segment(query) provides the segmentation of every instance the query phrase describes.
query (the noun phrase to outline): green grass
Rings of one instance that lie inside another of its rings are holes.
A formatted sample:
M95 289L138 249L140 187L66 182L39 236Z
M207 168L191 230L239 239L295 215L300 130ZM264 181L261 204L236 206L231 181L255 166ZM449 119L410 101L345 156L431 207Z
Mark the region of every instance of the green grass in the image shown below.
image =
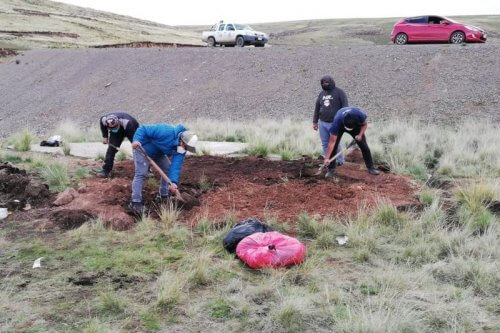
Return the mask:
M269 218L266 222L287 234L292 234L307 245L307 257L303 264L285 269L251 270L222 248L222 238L236 221L236 211L217 221L202 216L196 221L185 221L174 204L163 205L154 215L139 219L133 229L125 233L107 229L99 219L85 223L80 228L65 232L47 228L46 221L7 221L0 229L0 260L6 273L0 276L0 331L84 331L88 332L129 331L218 331L301 332L314 331L353 332L458 332L495 331L500 328L499 311L500 273L498 269L500 228L499 215L490 211L492 203L499 198L500 188L491 164L498 161L482 143L497 144L496 137L483 131L477 132L477 148L494 160L477 158L452 147L461 144L451 131L438 138L425 128L423 134L396 122L377 132L372 129L374 151L387 151L382 156L390 161L397 172L411 174L406 166L419 165L435 177L442 166L449 162L453 170L446 177L459 186L452 190L428 188L417 171L412 174L423 188L416 194L423 205L420 211L399 212L394 205L381 199L377 206L369 209L361 206L358 213L348 217L324 217L301 213L292 224ZM95 276L94 285L79 286L69 282L80 276ZM24 275L35 259L43 256L42 270L29 270L29 277ZM278 133L279 141L269 136L267 142L283 149L283 135ZM424 148L406 146L410 142L422 142L431 146ZM336 236L348 236L348 244L338 245ZM21 163L34 164L34 159L29 162L21 154ZM42 171L54 164L46 162L41 164Z
M37 139L29 130L25 129L23 131L18 133L14 134L7 139L7 145L9 145L13 146L14 150L21 152L26 152L30 150L31 148L31 144L36 142Z
M47 165L43 167L41 171L41 175L44 180L49 186L49 188L53 191L59 192L64 190L70 185L71 181L66 165L61 163L53 163Z
M71 148L69 143L65 142L63 142L63 144L62 149L65 156L69 156L71 153Z
M2 156L1 155L1 160L7 162L13 163L14 164L21 163L24 161L22 157L21 157L17 155L7 154Z
M128 156L123 152L121 151L120 150L116 156L116 160L119 161L124 161L128 159Z

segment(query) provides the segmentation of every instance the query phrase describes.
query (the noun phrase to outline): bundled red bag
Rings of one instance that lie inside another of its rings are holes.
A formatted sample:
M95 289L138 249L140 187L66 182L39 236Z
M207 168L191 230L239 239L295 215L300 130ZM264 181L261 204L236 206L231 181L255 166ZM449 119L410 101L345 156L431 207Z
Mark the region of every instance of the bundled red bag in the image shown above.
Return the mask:
M236 255L250 267L256 269L267 267L283 267L297 264L303 261L306 253L306 246L296 239L274 231L265 233L258 232L246 237L238 243L236 250Z

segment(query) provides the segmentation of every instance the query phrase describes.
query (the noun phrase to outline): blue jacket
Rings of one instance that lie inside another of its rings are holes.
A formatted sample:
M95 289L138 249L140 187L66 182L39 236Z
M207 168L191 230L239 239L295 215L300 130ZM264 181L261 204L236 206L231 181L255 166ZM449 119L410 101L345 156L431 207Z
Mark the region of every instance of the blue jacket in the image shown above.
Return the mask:
M179 143L181 133L187 130L183 125L174 126L167 124L158 124L156 125L141 125L135 133L133 140L140 142L142 146L150 157L154 159L166 155L170 158L171 162L168 175L171 181L178 184L182 167L185 157L185 153L182 154L177 152L177 147Z

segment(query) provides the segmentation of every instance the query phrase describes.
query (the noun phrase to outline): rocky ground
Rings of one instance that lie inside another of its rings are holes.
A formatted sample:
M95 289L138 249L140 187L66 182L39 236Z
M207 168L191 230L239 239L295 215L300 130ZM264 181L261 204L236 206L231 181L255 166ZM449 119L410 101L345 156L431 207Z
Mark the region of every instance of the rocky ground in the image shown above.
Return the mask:
M492 42L484 44L450 45L446 44L397 46L392 45L337 47L306 47L232 48L130 49L40 50L28 51L11 58L0 66L0 135L5 136L27 126L39 133L48 133L60 120L68 119L87 126L95 123L100 114L120 110L136 115L142 123L151 123L160 121L171 122L200 117L237 120L285 117L311 118L315 99L319 91L319 78L325 74L331 74L348 95L350 104L359 106L366 110L372 120L399 118L415 118L447 124L456 122L466 116L500 120L500 98L498 80L500 73L499 43Z

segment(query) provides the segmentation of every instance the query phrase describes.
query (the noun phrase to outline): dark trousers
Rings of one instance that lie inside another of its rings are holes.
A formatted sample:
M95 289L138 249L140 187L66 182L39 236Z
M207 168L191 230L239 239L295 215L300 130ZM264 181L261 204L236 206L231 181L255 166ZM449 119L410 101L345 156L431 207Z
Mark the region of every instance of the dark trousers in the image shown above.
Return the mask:
M361 150L362 154L365 164L368 169L374 168L374 165L372 157L371 152L368 146L365 134L361 141L355 141ZM352 131L345 131L341 130L338 135L335 144L333 152L337 151L339 145L343 134L346 133L350 134L353 138L359 134L360 129L355 129ZM330 163L328 169L332 171L335 170L336 160Z
M115 156L118 150L110 146L109 144L108 147L105 157L103 169L104 172L109 173L113 169L114 161ZM109 143L117 147L120 147L125 137L124 133L120 133L123 131L119 131L117 134L111 133L109 136Z

